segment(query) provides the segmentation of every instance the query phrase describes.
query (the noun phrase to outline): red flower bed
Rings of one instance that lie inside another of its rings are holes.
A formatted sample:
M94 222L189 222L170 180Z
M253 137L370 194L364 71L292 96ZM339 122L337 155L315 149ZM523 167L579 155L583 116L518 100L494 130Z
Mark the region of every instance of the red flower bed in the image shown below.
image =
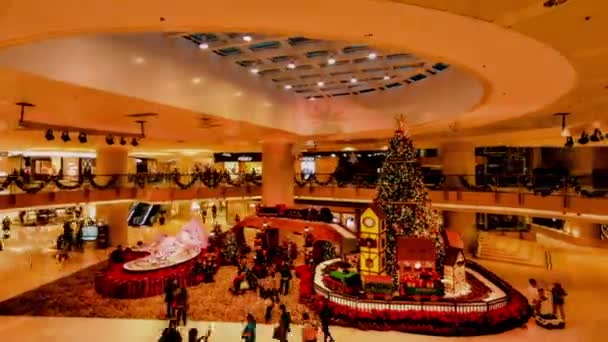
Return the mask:
M462 313L452 312L379 310L365 311L355 309L351 307L330 302L328 304L331 311L332 324L356 328L363 330L377 330L384 331L391 330L432 335L457 336L463 336L492 334L519 327L527 321L530 315L527 302L524 296L510 287L505 289L508 295L509 301L504 307L483 312ZM309 305L312 310L319 312L325 297L314 294L313 279L313 272L309 269L301 269L300 276L300 301ZM496 277L492 273L488 278ZM507 284L503 282L499 285Z
M128 272L123 267L124 263L114 263L108 260L108 265L106 269L98 273L95 278L95 288L96 292L105 297L118 298L141 298L159 295L163 293L167 281L177 281L179 285L191 286L199 284L203 280L201 275L195 276L193 270L196 260L206 255L204 252L196 258L189 261L172 267L146 272ZM125 262L146 256L149 253L143 252L132 252L129 255L125 254Z

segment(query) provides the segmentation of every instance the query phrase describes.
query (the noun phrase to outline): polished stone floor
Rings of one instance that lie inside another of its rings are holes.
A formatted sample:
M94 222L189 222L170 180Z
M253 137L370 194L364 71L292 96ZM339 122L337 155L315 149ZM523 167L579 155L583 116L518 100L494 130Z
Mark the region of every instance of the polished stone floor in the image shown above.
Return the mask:
M549 285L555 281L561 281L569 294L567 301L568 326L565 330L553 331L545 330L530 323L528 329L517 329L500 335L470 338L457 338L462 341L484 341L585 342L606 341L606 327L608 323L608 297L604 292L608 287L608 251L569 246L546 239L539 239L543 244L547 244L553 251L554 269L550 270L493 262L481 261L484 265L523 290L529 277L534 277ZM59 227L35 227L31 228L14 228L12 239L6 242L6 249L0 253L0 300L4 300L69 274L101 260L107 256L108 251L89 249L83 254L77 254L63 266L57 264L49 248L59 232ZM155 341L166 323L162 321L144 320L41 317L5 317L0 317L0 341L62 341L85 340L93 342L102 341ZM397 341L443 341L451 339L389 332L367 332L335 327L333 331L337 341L353 342L379 340L386 342ZM211 341L239 341L241 325L233 323L215 323ZM272 326L258 325L258 341L271 341ZM193 322L188 325L204 331L210 324L206 322ZM171 233L179 224L174 222L162 230ZM293 341L300 341L299 329L294 329ZM159 232L152 228L145 233L151 237Z

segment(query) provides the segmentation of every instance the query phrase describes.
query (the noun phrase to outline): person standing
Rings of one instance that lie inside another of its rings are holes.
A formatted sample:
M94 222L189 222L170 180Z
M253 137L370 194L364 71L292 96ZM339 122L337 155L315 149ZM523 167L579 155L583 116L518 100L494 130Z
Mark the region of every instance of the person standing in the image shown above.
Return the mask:
M302 338L302 342L316 342L317 340L317 327L311 322L310 317L308 313L304 313L303 316Z
M255 342L256 334L256 322L254 317L250 312L247 316L247 323L242 333L242 341L245 342Z
M183 322L183 326L187 326L187 319L188 299L188 295L186 287L182 286L177 296L176 301L176 317L177 323Z
M331 315L331 311L329 308L329 304L326 298L323 301L323 305L320 314L320 318L322 330L324 337L324 342L328 342L327 341L331 342L335 341L329 330L329 323Z
M165 296L166 310L166 317L168 318L172 318L173 314L173 305L175 297L174 294L175 289L172 281L167 281L166 284L164 291Z
M536 280L532 278L530 280L529 278L529 283L527 291L527 296L528 302L533 311L534 315L538 314L538 312L540 308L539 293L538 284Z
M280 310L280 314L279 325L276 329L273 337L281 342L288 342L288 335L290 331L291 317L284 304L281 304L279 308Z
M551 290L552 298L552 311L553 315L557 317L557 312L559 309L560 317L564 322L566 318L564 309L566 292L563 288L561 284L556 282Z
M274 303L273 299L269 296L264 300L265 308L265 314L264 319L265 317L265 323L268 324L271 322L272 318L272 313L274 305Z
M284 261L281 267L280 272L281 279L280 284L280 292L284 295L288 295L289 291L290 283L292 276L290 267L288 263Z
M217 216L217 208L215 204L213 204L211 210L212 214L212 218L214 222L215 221Z

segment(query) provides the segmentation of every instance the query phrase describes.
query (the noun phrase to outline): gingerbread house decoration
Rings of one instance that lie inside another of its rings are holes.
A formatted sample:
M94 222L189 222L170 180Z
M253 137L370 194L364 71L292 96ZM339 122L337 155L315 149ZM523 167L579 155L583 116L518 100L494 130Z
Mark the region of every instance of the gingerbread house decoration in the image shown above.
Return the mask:
M360 219L359 244L360 248L359 263L359 270L361 275L379 275L383 273L385 269L386 232L384 213L381 208L376 205L372 205L361 213Z
M463 293L467 289L466 276L466 261L463 250L464 250L464 244L458 232L446 230L443 234L445 245L445 255L443 263L443 280L446 293L453 294Z
M397 262L399 269L399 274L400 292L404 292L408 288L431 288L435 286L433 278L425 276L435 274L436 252L434 243L432 239L411 237L399 237L397 240Z

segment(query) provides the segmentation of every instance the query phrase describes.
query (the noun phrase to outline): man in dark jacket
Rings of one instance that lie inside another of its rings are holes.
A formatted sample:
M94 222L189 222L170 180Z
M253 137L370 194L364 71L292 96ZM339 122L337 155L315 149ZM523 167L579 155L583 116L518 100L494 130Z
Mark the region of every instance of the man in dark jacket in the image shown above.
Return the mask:
M167 318L171 318L173 315L173 309L172 307L174 303L175 297L175 293L176 287L175 287L173 282L169 280L166 284L164 292L165 292L166 314Z

